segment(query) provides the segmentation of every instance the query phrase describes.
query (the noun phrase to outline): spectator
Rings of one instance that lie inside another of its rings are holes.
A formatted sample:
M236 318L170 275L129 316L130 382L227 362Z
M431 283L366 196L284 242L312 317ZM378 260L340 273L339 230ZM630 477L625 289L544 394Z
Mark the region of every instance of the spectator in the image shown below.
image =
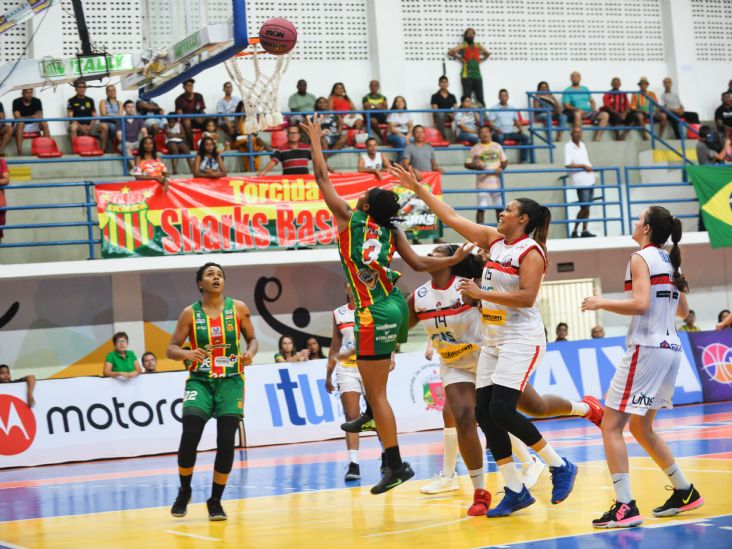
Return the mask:
M591 338L594 339L600 339L605 337L605 334L604 327L600 325L595 325L591 330Z
M387 98L380 93L380 84L378 80L371 80L369 84L369 94L365 95L362 100L362 108L365 110L388 110ZM387 119L387 113L375 113L370 115L370 124L373 135L377 136L381 139L381 133L380 124L385 124Z
M650 120L650 116L651 102L655 103L653 121L659 123L659 136L663 136L664 131L668 122L668 117L666 113L659 110L657 97L655 93L648 90L649 82L646 77L641 77L638 83L641 91L632 95L631 107L636 113L640 115L639 121L641 125L641 135L644 140L648 139L643 125Z
M179 118L168 117L163 127L166 138L166 146L171 155L190 155L190 149L185 140L185 134ZM177 163L178 159L174 156L171 160L173 174L177 174ZM190 171L193 172L193 162L191 158L186 158Z
M323 135L321 145L324 150L337 150L343 148L347 144L348 134L343 131L343 125L342 118L333 114L321 114L321 127ZM328 101L323 97L316 99L315 112L328 111Z
M543 121L549 133L552 126L552 122L556 121L558 126L556 138L556 141L561 141L563 130L567 124L567 118L562 111L561 105L551 92L547 82L543 81L537 85L537 95L534 96L533 104L533 108L550 110L550 114L539 112L535 113L535 117L540 121Z
M695 332L699 332L700 330L695 324L695 311L690 309L687 316L684 320L684 324L679 327L678 331Z
M141 138L148 135L145 126L145 120L141 118L126 118L135 116L135 106L133 101L127 100L124 104L124 109L125 117L122 122L120 129L116 131L116 137L120 144L120 148L124 145L128 156L132 156L132 151ZM124 127L124 141L122 134L122 127Z
M421 125L416 125L412 127L413 142L408 144L404 151L404 157L402 163L405 168L413 167L417 174L418 179L421 179L421 172L427 172L431 171L443 173L444 171L437 162L435 152L432 146L425 141L425 128Z
M82 82L75 85L76 95L69 99L67 103L67 117L74 118L97 116L94 100L86 96L86 83ZM109 127L105 122L100 122L97 120L84 120L70 122L69 131L72 142L79 135L93 135L98 131L101 140L100 147L105 152L107 143Z
M210 137L214 142L216 151L220 153L227 149L228 142L225 144L220 142L219 139L218 126L214 118L207 118L204 124L204 130L202 133L202 137Z
M683 118L685 122L693 124L699 124L699 118L697 113L685 111L678 95L672 91L673 82L670 77L666 77L663 81L664 91L661 95L663 105L666 109L675 114L680 118ZM677 119L673 117L669 117L669 122L675 135L676 139L680 139L679 127L679 123Z
M217 150L215 140L209 136L202 138L199 144L198 151L194 163L192 172L194 177L199 178L216 179L227 176L227 174L223 159Z
M607 126L609 119L608 113L598 111L594 100L591 96L587 87L581 85L581 76L579 72L575 71L570 74L571 85L564 90L562 100L565 114L568 120L575 126L581 127L584 118L588 118L593 125L599 125L601 128ZM601 136L599 131L595 131L593 141L598 141Z
M169 180L167 172L167 168L164 163L159 157L154 140L151 136L146 136L141 139L138 148L138 158L137 156L135 167L131 173L136 179L147 180L154 180L163 185L164 192L168 191Z
M141 358L142 361L143 373L157 373L157 359L155 354L149 351L143 354Z
M205 114L206 105L202 95L193 91L195 80L190 78L183 83L184 92L175 99L175 110L176 114L184 114L188 115L199 114ZM197 117L193 118L182 118L182 123L189 145L193 148L193 129L204 130L204 117Z
M124 332L118 332L113 335L114 350L107 354L104 364L103 371L103 375L107 377L125 378L131 379L142 373L142 368L134 352L128 349L128 335Z
M603 97L603 106L600 110L609 114L609 124L612 126L629 126L642 125L643 121L642 117L630 109L630 105L626 93L606 93ZM621 81L618 77L614 77L611 82L611 92L618 92L621 87ZM626 139L629 130L625 129L620 132L615 130L615 134L616 140L621 141Z
M29 407L33 407L35 403L34 395L33 394L36 382L36 379L34 375L29 375L13 380L11 379L10 368L7 364L0 364L0 383L9 383L26 382L27 386L27 403Z
M697 160L700 165L720 164L723 163L726 155L726 150L730 145L730 137L726 138L724 144L720 146L718 134L709 126L704 125L699 128L700 139L697 142L696 146Z
M43 118L43 112L41 100L33 96L33 88L27 88L22 90L21 97L14 99L12 106L13 116L16 118ZM18 156L23 155L23 138L24 132L37 132L40 130L45 137L50 137L48 122L41 121L36 123L16 122L14 127L14 131L16 143L16 148ZM2 144L0 144L0 154L4 149L11 134L2 137Z
M455 59L459 59L462 63L461 80L463 91L462 95L470 97L475 93L476 99L481 106L485 106L482 76L479 65L489 58L490 54L483 45L475 41L476 30L472 28L468 28L464 31L463 38L463 42L448 51L448 57Z
M732 93L729 92L722 94L722 103L715 111L714 118L717 129L721 134L728 137L732 136Z
M106 97L100 101L100 113L102 117L113 116L118 116L122 115L123 109L123 103L117 99L117 91L115 85L110 85L105 88ZM113 136L117 136L118 124L122 121L119 119L115 119L104 122L107 124L109 134ZM121 138L117 140L121 142Z
M732 328L732 315L729 310L725 309L719 312L718 318L718 322L715 328L718 330L726 328Z
M4 187L9 184L9 172L6 160L0 158L0 243L4 235L3 227L6 225L7 213L5 210L1 209L7 207L7 203L5 195Z
M456 141L461 142L466 142L471 146L476 144L479 140L478 134L479 116L477 112L473 111L471 112L457 112L454 119L455 129ZM471 97L466 95L461 98L460 109L473 109L474 105Z
M389 126L388 133L386 140L391 146L400 150L397 157L397 162L401 162L403 158L404 154L403 150L412 137L413 125L412 113L406 112L407 106L406 100L401 96L396 96L391 107L392 112L388 115L387 120Z
M457 108L458 104L456 97L449 91L449 81L446 75L441 75L438 81L439 87L437 92L433 94L430 101L432 109L453 109ZM442 112L434 112L433 117L436 127L444 140L449 142L446 130L446 123L452 124L454 117L454 113Z
M496 212L497 221L503 203L502 194L495 189L501 189L500 174L509 165L501 145L492 141L491 127L484 126L479 129L479 142L473 146L465 163L465 169L484 171L493 171L493 174L483 173L476 175L476 187L478 191L478 205L476 213L476 223L483 224L485 220L485 210L489 208L489 202L491 202Z
M294 341L290 336L283 335L279 338L278 345L279 351L274 355L275 363L292 363L307 361L307 350L297 352Z
M343 83L338 82L333 85L328 101L328 111L355 111L356 107L347 94ZM341 116L342 123L348 128L360 130L363 128L364 124L363 116L358 113L351 113L346 115Z
M582 128L574 126L571 131L571 141L565 144L565 168L584 170L569 174L569 183L577 188L578 200L581 205L571 237L575 239L578 235L579 220L588 219L590 215L590 204L593 198L593 186L595 182L595 177L586 147L582 140ZM588 231L588 222L584 221L581 237L593 237L596 236Z
M380 182L382 179L382 171L384 171L389 167L391 163L387 156L377 150L377 142L373 137L369 137L365 143L367 151L359 155L358 162L358 173L372 173Z
M309 113L314 111L316 100L315 96L307 92L307 83L303 78L297 81L297 92L289 97L288 103L288 107L291 112L298 112ZM296 125L304 121L306 115L291 115L289 118L290 125Z
M158 131L162 130L166 123L166 119L162 116L166 113L155 101L139 99L136 103L136 110L139 115L147 117L145 121L145 126L148 130L149 134L154 137Z
M11 138L13 133L12 126L6 123L5 120L6 119L3 105L0 102L0 156L5 156L4 150Z
M569 340L567 338L568 334L568 325L564 322L560 322L556 327L555 333L556 337L555 342L565 342Z
M287 130L287 143L276 150L266 166L257 175L259 178L265 175L278 163L282 163L282 175L292 175L309 174L308 161L311 160L311 151L309 146L302 143L300 128L297 126L290 126Z
M305 348L304 350L307 354L307 360L313 360L322 359L326 358L322 351L321 345L318 340L315 336L311 336L306 339L305 344Z
M497 143L503 146L506 140L513 140L519 143L520 146L525 146L529 144L529 137L523 133L520 118L517 111L509 110L516 108L508 103L509 95L506 89L499 90L499 102L490 108L498 110L492 110L489 114L489 119L491 127L494 133L493 138ZM528 158L529 150L521 147L519 163L525 162Z
M216 110L218 114L231 114L235 112L238 105L242 100L238 97L232 95L233 90L233 86L231 82L227 82L223 85L224 97L217 102ZM217 126L225 132L227 142L229 143L234 140L236 133L236 119L232 116L225 116L217 118Z

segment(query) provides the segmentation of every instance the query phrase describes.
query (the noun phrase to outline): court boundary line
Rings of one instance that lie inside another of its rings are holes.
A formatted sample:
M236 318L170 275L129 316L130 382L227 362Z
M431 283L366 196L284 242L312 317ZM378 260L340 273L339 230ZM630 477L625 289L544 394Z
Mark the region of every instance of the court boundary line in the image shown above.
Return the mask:
M224 540L221 538L216 538L199 535L175 531L176 530L164 530L164 533L168 533L176 535L184 536L203 540L217 542Z
M462 518L450 521L443 522L430 525L423 526L395 531L372 534L362 536L362 538L371 538L387 536L422 530L432 528L445 526L462 522L475 518L471 516L467 516Z
M0 548L5 549L29 549L28 547L24 546L17 545L3 540L0 540Z

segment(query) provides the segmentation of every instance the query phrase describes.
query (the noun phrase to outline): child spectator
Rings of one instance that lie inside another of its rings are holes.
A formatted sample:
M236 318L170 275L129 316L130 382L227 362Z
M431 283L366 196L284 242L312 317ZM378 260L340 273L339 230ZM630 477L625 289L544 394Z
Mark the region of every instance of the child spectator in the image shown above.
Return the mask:
M225 145L219 141L219 137L216 120L213 118L208 118L205 122L202 137L208 137L213 140L215 145L216 151L220 153L226 150L226 146L228 143Z
M216 149L216 145L213 139L209 136L205 136L201 140L196 158L194 162L193 171L194 177L199 178L218 179L216 178L226 177L227 174L223 159Z
M171 155L189 155L191 151L185 140L185 136L183 128L179 118L168 117L163 128L166 138L166 145ZM173 174L177 174L177 163L178 159L174 157L171 160ZM186 160L191 172L193 171L193 161L189 156Z
M412 137L413 121L411 113L405 112L408 107L404 96L396 96L391 107L392 112L387 116L387 122L389 126L388 133L386 140L392 147L401 149L398 154L397 162L401 163L404 154L403 150Z

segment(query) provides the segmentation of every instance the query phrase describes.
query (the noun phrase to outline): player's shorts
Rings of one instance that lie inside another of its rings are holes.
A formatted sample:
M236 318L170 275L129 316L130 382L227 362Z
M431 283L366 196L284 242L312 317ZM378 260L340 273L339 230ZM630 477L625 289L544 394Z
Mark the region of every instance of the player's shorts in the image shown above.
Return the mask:
M497 385L523 391L527 384L531 375L541 361L546 351L546 345L534 345L523 343L506 342L492 347L482 346L478 362L476 377L476 389L492 385Z
M605 406L626 413L644 416L648 410L657 410L661 408L672 408L672 401L676 379L683 352L670 349L642 346L630 346L616 370L606 396Z
M399 290L395 287L390 295L383 300L368 307L356 310L355 315L355 344L357 359L368 360L378 360L389 358L396 349L398 344L407 341L409 315L406 300Z
M186 382L183 403L183 413L198 415L206 419L228 415L242 416L244 400L244 376L240 375L217 378L211 378L207 376L192 373Z
M460 368L456 368L442 364L440 365L440 375L443 387L456 383L470 383L475 385L476 381L476 372L473 370Z
M346 367L339 364L336 370L336 387L339 393L354 392L361 394L365 394L363 383L359 371L357 367Z

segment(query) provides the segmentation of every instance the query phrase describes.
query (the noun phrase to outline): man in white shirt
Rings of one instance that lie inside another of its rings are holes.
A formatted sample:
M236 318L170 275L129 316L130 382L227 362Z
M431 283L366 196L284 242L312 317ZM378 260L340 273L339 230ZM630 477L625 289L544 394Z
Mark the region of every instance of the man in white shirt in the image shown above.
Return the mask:
M528 136L523 133L520 120L518 116L518 111L507 109L516 109L508 103L509 95L506 89L499 90L499 103L492 106L489 115L489 119L493 133L493 140L503 146L506 140L511 140L516 141L519 145L524 146L528 145L529 141ZM525 162L528 158L529 149L521 148L519 164Z
M580 220L588 219L590 214L590 204L593 198L593 186L595 182L595 177L585 144L582 141L582 127L574 126L571 131L571 141L565 144L565 167L583 170L569 174L569 184L577 188L580 208L571 238L584 237L594 237L595 235L589 232L587 222L583 222L583 230L580 236L578 232Z
M217 113L222 114L231 114L235 112L237 106L241 100L240 98L232 95L233 87L231 82L226 82L223 87L224 97L218 101L216 109ZM227 133L227 140L232 141L235 136L237 126L235 117L229 116L217 118L217 125Z

